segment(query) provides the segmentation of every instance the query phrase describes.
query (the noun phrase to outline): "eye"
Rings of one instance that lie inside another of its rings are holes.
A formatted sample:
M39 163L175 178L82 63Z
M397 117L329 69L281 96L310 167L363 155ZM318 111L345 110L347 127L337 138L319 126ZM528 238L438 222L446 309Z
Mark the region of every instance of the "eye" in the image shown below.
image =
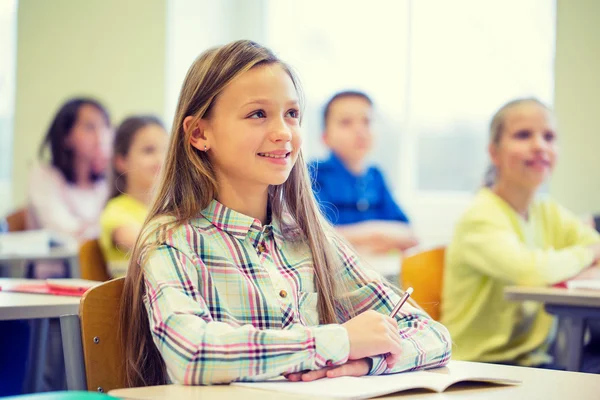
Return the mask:
M351 125L352 124L352 120L348 118L345 118L340 120L340 125L344 127L347 127Z
M287 116L288 116L295 119L299 119L299 115L300 116L299 110L295 109L290 109L289 111L288 109Z
M555 133L551 131L548 131L544 133L544 140L548 142L554 142L556 138L556 134Z
M151 154L154 153L155 149L155 147L153 146L147 146L143 148L143 153L147 154Z
M528 139L531 135L531 131L529 130L519 130L521 131L517 131L514 135L515 138L522 139Z
M257 119L262 118L266 118L266 113L263 111L265 110L259 110L252 112L248 117L248 118Z

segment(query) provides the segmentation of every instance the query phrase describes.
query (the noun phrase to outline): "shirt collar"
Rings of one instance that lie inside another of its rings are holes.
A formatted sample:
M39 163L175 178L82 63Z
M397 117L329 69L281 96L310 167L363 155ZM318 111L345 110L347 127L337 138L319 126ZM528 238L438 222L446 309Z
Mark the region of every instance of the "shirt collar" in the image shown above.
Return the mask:
M240 240L245 240L251 230L262 232L268 237L272 233L278 246L283 248L284 242L284 238L278 221L272 221L271 224L263 226L259 220L243 214L229 208L217 201L213 199L205 209L200 212L205 218L218 229L228 233Z

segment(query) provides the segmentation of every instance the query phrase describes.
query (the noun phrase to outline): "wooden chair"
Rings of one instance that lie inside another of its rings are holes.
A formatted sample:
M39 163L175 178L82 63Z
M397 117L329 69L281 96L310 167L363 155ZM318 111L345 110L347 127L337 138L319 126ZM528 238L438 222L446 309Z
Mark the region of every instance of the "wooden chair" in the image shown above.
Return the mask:
M79 260L81 271L81 278L85 279L101 281L106 281L110 280L110 277L104 257L97 239L85 241L80 249Z
M84 390L106 392L113 389L126 387L124 361L124 354L118 331L118 318L120 307L121 295L123 290L124 278L119 278L101 284L87 291L81 300L79 315L69 315L61 317L61 328L63 332L63 344L65 355L65 365L67 373L68 390Z
M401 283L404 290L412 286L414 290L412 297L434 320L439 320L440 316L444 261L445 253L445 248L437 248L409 256L403 260L401 270Z
M10 214L6 218L9 232L23 231L26 230L27 208L22 208Z

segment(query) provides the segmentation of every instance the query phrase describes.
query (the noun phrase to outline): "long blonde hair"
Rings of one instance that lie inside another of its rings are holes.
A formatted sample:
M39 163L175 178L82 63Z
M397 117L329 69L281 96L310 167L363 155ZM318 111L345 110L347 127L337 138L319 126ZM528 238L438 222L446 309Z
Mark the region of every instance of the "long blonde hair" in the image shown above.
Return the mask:
M254 67L262 65L279 64L287 71L297 90L301 94L299 83L293 72L269 50L254 42L242 40L209 50L200 55L189 69L182 88L173 125L169 148L156 196L142 231L146 231L150 222L161 216L170 216L175 222L159 228L163 237L166 230L174 228L197 216L217 195L218 188L215 173L206 154L190 145L191 130L186 131L182 125L187 115L198 119L210 117L211 109L217 97L232 80ZM286 182L269 188L269 201L273 219L284 222L284 215L289 216L291 221L283 232L300 231L312 254L320 320L322 324L340 322L338 315L353 316L354 312L344 298L345 289L334 279L342 265L330 239L337 236L321 214L312 191L306 165L301 150ZM144 258L152 248L160 245L160 239L149 239L157 235L141 234L133 251L123 290L120 320L120 332L125 354L127 386L153 385L165 383L167 379L165 365L152 339L147 315L143 301L145 291L143 270Z

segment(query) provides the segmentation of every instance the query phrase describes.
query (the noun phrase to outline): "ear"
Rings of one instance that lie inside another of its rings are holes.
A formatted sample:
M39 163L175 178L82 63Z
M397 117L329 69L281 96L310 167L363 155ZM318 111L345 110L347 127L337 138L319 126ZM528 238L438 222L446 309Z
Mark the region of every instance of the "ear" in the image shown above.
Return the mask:
M128 165L127 158L121 155L116 154L114 157L114 167L117 173L121 174L125 173L128 169Z
M207 121L202 119L197 119L191 116L187 116L184 120L183 124L183 128L186 133L188 133L189 137L190 144L195 148L201 151L208 151L210 148L210 144L208 139L206 135Z
M488 151L492 164L497 167L499 163L498 146L498 145L493 143L488 146Z
M326 130L323 130L321 137L323 143L328 147L330 147L329 139Z

